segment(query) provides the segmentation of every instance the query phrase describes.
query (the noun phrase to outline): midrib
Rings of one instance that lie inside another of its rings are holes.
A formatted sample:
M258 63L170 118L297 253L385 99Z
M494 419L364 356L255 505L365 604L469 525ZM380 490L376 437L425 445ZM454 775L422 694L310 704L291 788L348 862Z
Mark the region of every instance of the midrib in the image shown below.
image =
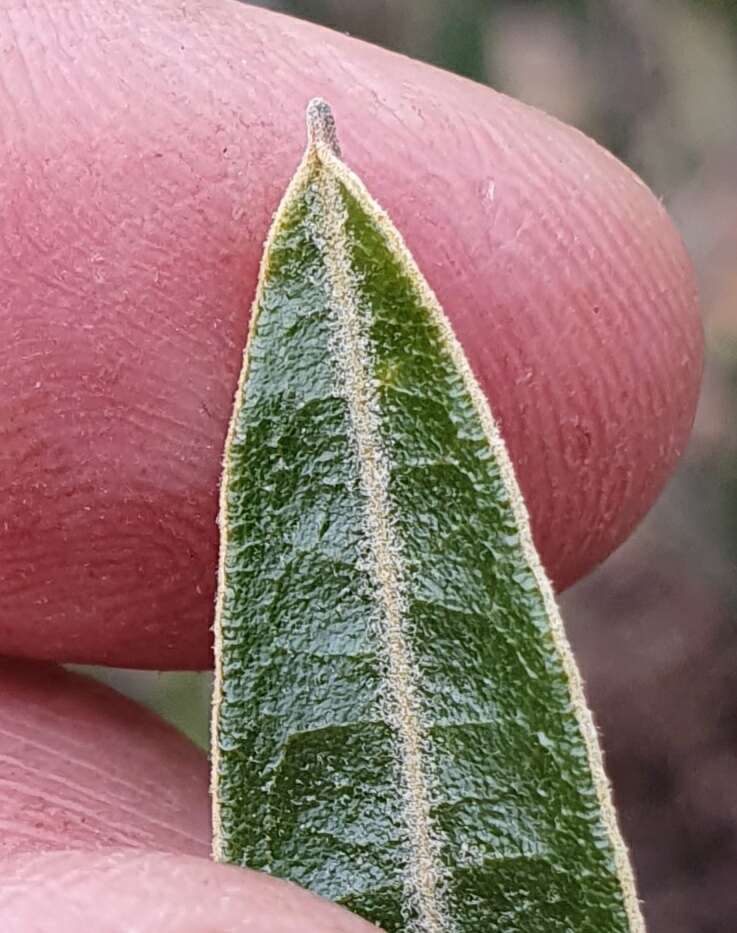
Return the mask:
M409 838L408 875L404 880L406 897L416 908L414 929L426 933L448 933L451 929L442 894L443 871L431 826L430 797L423 752L425 741L419 700L416 695L416 664L404 630L405 600L401 555L393 525L388 492L389 469L378 425L378 406L371 376L371 360L367 340L362 331L346 235L346 211L335 170L340 164L332 153L317 152L316 184L320 203L319 233L338 330L335 350L351 421L365 503L365 519L374 581L382 620L381 626L391 721L397 736L397 764L405 800L405 819Z

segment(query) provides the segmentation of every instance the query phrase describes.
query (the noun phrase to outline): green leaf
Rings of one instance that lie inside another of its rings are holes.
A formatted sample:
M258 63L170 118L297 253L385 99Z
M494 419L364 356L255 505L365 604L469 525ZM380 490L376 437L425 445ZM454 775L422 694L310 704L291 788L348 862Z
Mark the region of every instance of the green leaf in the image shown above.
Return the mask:
M615 933L644 930L629 864L618 830L593 725L550 587L533 548L525 506L489 408L446 318L394 227L338 155L330 112L321 101L308 109L309 147L276 215L265 250L244 364L226 447L220 518L222 539L216 629L213 783L216 858L290 878L393 931L432 933Z

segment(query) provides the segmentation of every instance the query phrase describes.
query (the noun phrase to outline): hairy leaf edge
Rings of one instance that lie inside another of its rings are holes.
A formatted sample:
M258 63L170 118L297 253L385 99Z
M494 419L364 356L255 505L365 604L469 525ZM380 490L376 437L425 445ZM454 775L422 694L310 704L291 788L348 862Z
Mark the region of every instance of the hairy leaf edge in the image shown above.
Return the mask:
M228 455L248 376L249 346L258 318L258 311L267 283L271 248L290 205L319 161L323 169L351 193L385 237L399 264L434 320L473 403L493 455L497 461L519 534L523 557L532 572L542 597L554 645L565 675L574 713L583 738L603 823L613 851L616 871L631 933L646 933L629 856L618 823L595 724L586 700L582 679L573 656L551 583L541 563L532 538L529 515L504 441L495 422L488 402L474 374L456 335L436 296L420 271L400 233L357 175L342 161L331 110L325 102L315 98L307 109L308 145L274 215L262 255L243 359L225 444L218 519L220 538L214 629L214 674L211 728L211 781L213 836L213 859L223 862L222 831L218 797L219 748L218 743L219 710L222 693L222 663L219 621L222 615L225 580L225 556L228 544L227 495L229 477Z

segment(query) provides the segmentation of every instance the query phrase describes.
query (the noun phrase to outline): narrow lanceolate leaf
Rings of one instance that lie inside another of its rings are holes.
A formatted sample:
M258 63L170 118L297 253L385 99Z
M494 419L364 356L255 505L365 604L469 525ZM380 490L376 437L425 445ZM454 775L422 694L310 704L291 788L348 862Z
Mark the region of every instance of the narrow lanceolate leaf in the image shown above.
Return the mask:
M443 313L390 221L339 157L329 110L317 101L309 109L310 145L278 211L266 246L243 371L227 443L221 501L222 548L217 612L213 779L216 857L297 881L392 931L416 933L635 933L643 929L629 862L618 831L595 733L551 589L534 551L524 504L490 411Z

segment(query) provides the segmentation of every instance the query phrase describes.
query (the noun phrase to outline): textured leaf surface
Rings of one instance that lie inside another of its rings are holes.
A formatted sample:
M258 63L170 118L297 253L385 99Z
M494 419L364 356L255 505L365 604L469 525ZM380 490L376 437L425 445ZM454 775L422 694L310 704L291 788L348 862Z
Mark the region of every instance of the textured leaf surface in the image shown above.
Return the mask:
M390 931L536 933L559 931L622 933L643 930L626 853L619 836L593 727L548 582L535 555L523 503L491 415L448 324L392 224L338 157L327 108L311 105L309 148L277 214L268 239L227 449L221 500L222 547L217 615L213 771L216 858L284 876L347 906Z

